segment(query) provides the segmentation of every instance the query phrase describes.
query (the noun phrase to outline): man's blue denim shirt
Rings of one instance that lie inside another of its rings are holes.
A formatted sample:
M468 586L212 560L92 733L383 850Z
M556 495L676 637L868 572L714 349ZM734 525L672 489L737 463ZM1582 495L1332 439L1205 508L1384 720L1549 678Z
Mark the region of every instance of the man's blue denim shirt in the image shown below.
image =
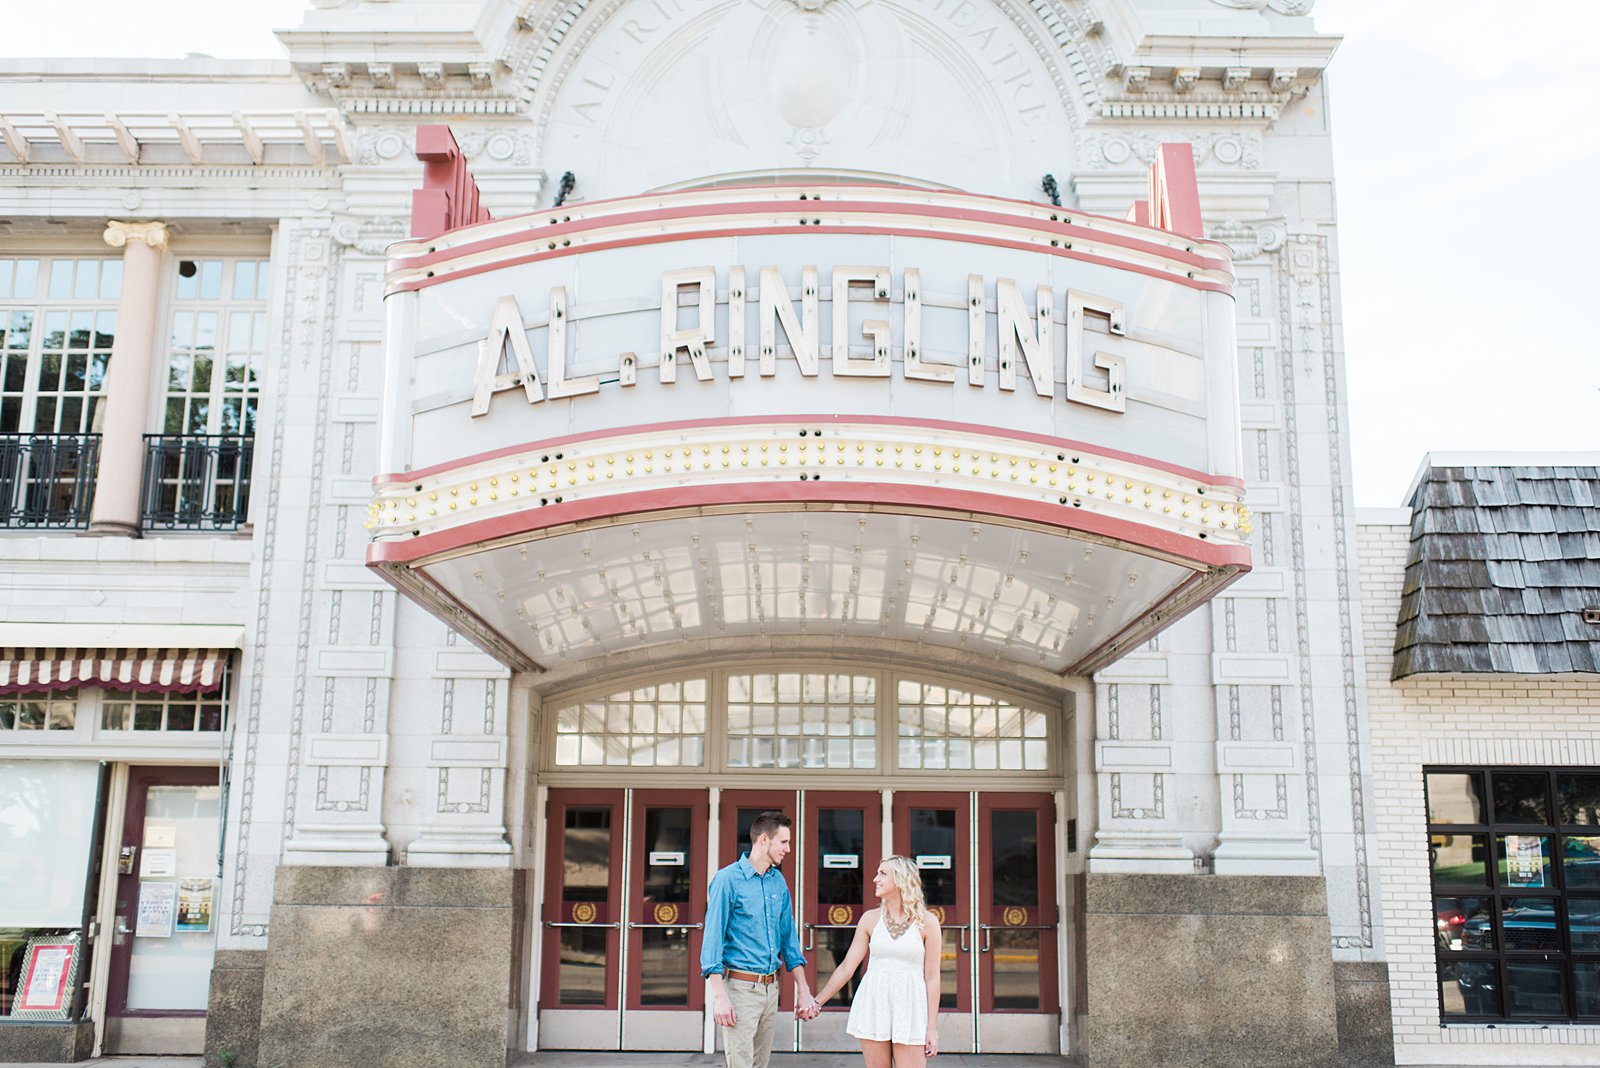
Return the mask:
M781 960L783 970L791 970L805 963L793 915L792 901L788 886L775 864L763 874L756 872L745 853L740 860L718 871L709 888L701 960L701 975L723 974L727 968L761 974L777 971Z

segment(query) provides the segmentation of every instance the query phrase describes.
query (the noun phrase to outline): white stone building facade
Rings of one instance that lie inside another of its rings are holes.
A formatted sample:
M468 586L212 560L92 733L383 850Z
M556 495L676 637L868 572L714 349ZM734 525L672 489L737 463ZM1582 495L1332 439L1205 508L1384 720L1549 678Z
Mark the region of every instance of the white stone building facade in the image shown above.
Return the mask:
M758 3L353 0L315 4L274 62L17 62L0 65L0 357L0 434L18 452L0 544L7 675L0 772L81 798L80 866L41 857L38 833L13 847L44 887L77 884L81 918L0 913L17 979L71 946L76 995L23 1030L0 1014L0 1060L197 1051L242 1064L332 1064L354 1044L406 1063L498 1063L508 1050L717 1046L693 975L655 1001L643 982L686 950L698 882L735 853L746 808L789 808L802 846L790 883L824 953L836 892L820 836L856 826L858 860L946 831L950 902L948 1051L1066 1053L1091 1064L1235 1064L1245 1040L1264 1064L1389 1063L1390 1043L1417 1064L1441 1046L1429 927L1417 928L1419 849L1403 829L1419 800L1416 703L1387 684L1394 544L1358 541L1351 494L1326 68L1338 39L1317 32L1307 3L1099 0ZM562 463L622 466L687 438L695 452L670 486L539 504L597 511L537 528L532 493ZM797 491L787 470L728 494L697 473L827 414L828 478ZM448 125L491 221L474 218L464 185L443 216L467 229L413 229L429 210L417 129ZM709 265L703 344L658 339L662 275ZM858 300L886 309L878 370L846 378L829 326ZM857 450L967 449L976 467L874 480L845 461ZM1191 146L1202 233L1185 233L1149 172L1168 144ZM1005 479L1006 458L1101 475L1037 501L952 481ZM517 338L490 324L500 296L515 295L545 405L522 408L523 381L483 382L516 363ZM187 938L188 1001L143 1003L138 978ZM548 357L555 286L565 286L575 335L564 398ZM1016 825L1030 863L1016 904L998 897L1000 827ZM581 841L611 843L593 896L558 877ZM484 528L427 516L429 492L482 510ZM1200 533L1200 488L1250 511ZM832 1049L842 1035L788 1022L782 1048ZM162 886L214 898L159 927ZM1475 1025L1454 1042L1541 1064ZM1098 293L1124 311L1070 311L1067 291ZM197 806L186 822L139 812L155 798ZM642 502L659 488L702 511L667 514ZM1083 329L1113 360L1071 364ZM505 455L523 462L530 496L510 497ZM819 316L811 373L800 356L808 306ZM1567 1027L1538 1040L1581 1051L1586 1031ZM882 262L889 282L861 279L827 272ZM675 863L692 877L663 890L650 873ZM683 813L685 846L650 838ZM453 997L435 999L438 966L460 978ZM109 675L44 667L94 659ZM901 577L951 577L949 595ZM980 273L976 326L962 308ZM215 864L195 842L216 826Z

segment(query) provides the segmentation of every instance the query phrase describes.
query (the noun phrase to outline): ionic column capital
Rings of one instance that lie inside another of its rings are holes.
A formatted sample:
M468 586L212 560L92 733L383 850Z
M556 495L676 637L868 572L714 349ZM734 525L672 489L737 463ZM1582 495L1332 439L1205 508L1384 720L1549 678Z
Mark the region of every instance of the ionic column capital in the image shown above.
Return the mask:
M110 220L103 236L107 244L115 248L124 248L130 241L141 242L156 250L165 250L168 242L168 230L165 223L156 221L134 222Z

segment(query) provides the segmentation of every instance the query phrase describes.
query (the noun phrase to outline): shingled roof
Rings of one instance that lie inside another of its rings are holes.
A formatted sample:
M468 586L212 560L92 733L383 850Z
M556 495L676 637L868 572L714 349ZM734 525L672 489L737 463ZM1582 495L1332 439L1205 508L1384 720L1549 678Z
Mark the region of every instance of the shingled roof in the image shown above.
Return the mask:
M1600 608L1600 466L1451 465L1435 460L1425 465L1412 496L1411 543L1397 625L1392 674L1394 679L1422 673L1600 673L1600 624L1585 622L1585 609Z

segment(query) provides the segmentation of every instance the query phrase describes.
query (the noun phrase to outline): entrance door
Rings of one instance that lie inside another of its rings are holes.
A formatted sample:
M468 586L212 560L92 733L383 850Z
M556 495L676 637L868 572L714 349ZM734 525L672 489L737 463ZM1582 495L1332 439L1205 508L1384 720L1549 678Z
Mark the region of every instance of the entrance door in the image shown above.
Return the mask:
M622 1022L621 1048L635 1050L685 1050L698 1048L703 1040L704 983L699 976L699 964L707 890L706 869L707 795L702 791L640 791L633 791L628 877L627 948L624 956L627 996Z
M911 858L920 871L927 903L941 924L943 939L939 1030L941 1052L968 1053L975 1051L975 1026L972 1001L972 951L973 947L972 894L974 877L971 846L970 795L963 793L895 793L893 800L893 833L896 852Z
M847 953L860 915L876 905L872 879L883 852L881 796L875 792L805 792L803 828L798 853L801 890L800 908L809 979L813 992L820 989ZM859 971L816 1020L799 1026L799 1048L808 1051L858 1051L859 1041L845 1033L849 1009L863 971Z
M218 880L220 794L217 768L130 768L121 844L107 1006L106 1051L118 1054L195 1054L203 1051L206 1011L215 940L213 920Z
M698 971L706 888L708 805L705 790L553 790L549 797L539 1044L552 1049L691 1050L702 1045L703 987Z
M767 811L780 811L794 821L790 836L795 850L780 869L794 900L799 899L796 877L802 830L798 817L798 793L792 790L782 791L725 790L720 796L720 845L718 857L719 868L735 861L750 848L750 828L758 814ZM796 1047L793 981L785 973L780 976L779 1010L774 1028L773 1051L792 1052ZM715 1029L715 1049L722 1050L721 1027Z
M1054 884L1054 800L1050 794L1014 794L988 793L979 795L978 834L978 1044L984 1053L1024 1053L1056 1050L1060 1040L1057 982L1057 911Z

